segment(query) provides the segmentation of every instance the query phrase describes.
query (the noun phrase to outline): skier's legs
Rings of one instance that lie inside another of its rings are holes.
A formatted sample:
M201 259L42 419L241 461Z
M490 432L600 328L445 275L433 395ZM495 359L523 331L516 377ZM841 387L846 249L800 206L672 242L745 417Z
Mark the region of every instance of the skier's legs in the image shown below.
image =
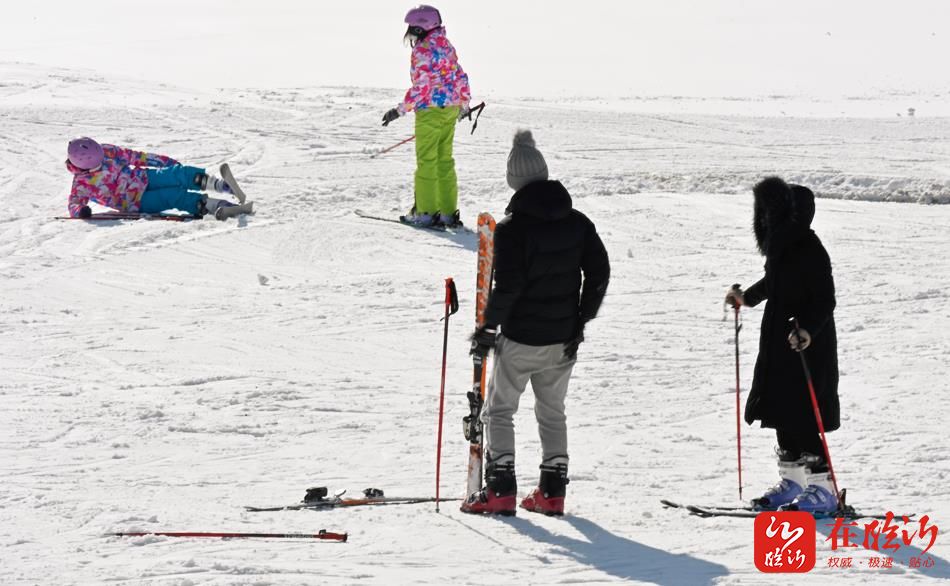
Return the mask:
M530 378L535 397L535 410L542 446L543 464L567 464L568 456L567 430L565 408L565 400L573 368L576 360L563 357L563 343L543 347L543 359L547 362L548 366L532 374Z
M415 111L415 126L416 134L415 145L417 164L415 175L415 210L417 214L433 214L438 211L437 204L438 182L438 159L439 127L440 123L439 112L434 108L427 108Z
M824 448L820 436L817 432L811 431L803 431L785 428L787 429L776 429L777 443L782 453L780 456L783 461L797 461L805 454L819 457L824 463Z
M148 184L146 189L148 190L172 187L182 187L188 189L200 190L200 182L198 178L206 173L205 169L189 166L174 166L155 169L147 169Z
M520 398L531 376L531 371L526 369L522 349L529 348L512 342L501 335L496 343L494 368L487 392L487 396L480 418L484 427L484 437L485 451L488 457L495 462L513 462L515 454L515 439L513 418L518 409Z
M450 216L458 209L458 184L453 155L453 147L456 124L459 110L457 106L439 108L439 114L441 118L441 129L438 147L438 184L437 207L442 214Z
M197 216L204 196L201 192L188 191L185 187L178 186L154 189L149 189L144 192L140 201L140 212L153 214L172 209L177 209Z

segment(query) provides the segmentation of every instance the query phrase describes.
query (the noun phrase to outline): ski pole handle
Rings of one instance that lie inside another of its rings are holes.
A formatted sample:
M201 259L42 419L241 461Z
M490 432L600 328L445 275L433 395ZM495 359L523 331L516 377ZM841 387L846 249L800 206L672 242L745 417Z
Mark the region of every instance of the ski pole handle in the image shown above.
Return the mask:
M475 107L469 109L467 117L468 119L473 121L473 125L470 134L474 134L478 124L478 120L481 114L485 107L485 102L483 101ZM472 119L472 113L476 113L474 119Z
M788 321L793 322L791 333L789 333L788 340L794 351L801 353L811 346L812 338L811 334L805 329L802 329L796 318L792 318Z
M734 303L733 302L733 307L738 308L740 304L738 302L738 297L735 295L742 295L742 291L741 284L735 282L730 289L730 293L734 293L733 299Z
M741 284L735 283L730 287L729 292L726 297L723 304L723 316L722 321L726 321L728 312L728 308L731 304L734 309L738 305L734 303L730 304L729 299L729 293L740 291L741 293Z
M445 304L447 313L444 319L447 319L449 315L454 315L459 310L459 305L456 287L453 278L450 277L445 279Z

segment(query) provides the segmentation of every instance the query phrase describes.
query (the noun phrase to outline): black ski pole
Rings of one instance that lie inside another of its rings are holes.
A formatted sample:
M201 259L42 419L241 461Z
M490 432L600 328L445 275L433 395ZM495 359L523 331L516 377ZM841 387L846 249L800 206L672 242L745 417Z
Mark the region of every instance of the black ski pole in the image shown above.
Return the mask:
M734 307L735 347L736 398L736 418L737 440L737 459L738 479L739 499L742 500L743 491L741 453L741 429L740 384L739 335L742 326L739 318L740 314L740 305L735 302ZM733 290L737 290L741 289L740 284L733 284Z
M473 125L470 134L474 134L477 127L478 121L479 118L486 105L484 101L483 101L476 106L471 108L470 108L468 113L464 117L468 119L473 122ZM473 120L472 115L475 112L475 117Z

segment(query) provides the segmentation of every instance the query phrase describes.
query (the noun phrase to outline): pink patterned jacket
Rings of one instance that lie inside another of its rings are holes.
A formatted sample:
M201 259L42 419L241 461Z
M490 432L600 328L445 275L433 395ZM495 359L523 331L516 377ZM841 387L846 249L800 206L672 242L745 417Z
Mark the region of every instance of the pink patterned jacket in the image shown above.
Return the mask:
M407 92L403 101L397 108L401 114L430 107L467 106L472 98L468 77L458 62L456 51L445 35L445 27L440 27L431 32L412 49L410 74L413 85Z
M79 169L66 160L66 167L74 175L72 187L68 202L68 209L71 217L78 217L82 206L86 206L90 200L107 207L122 211L138 211L139 203L148 183L146 167L167 167L181 164L170 157L128 149L103 143L104 159L100 166L92 170Z

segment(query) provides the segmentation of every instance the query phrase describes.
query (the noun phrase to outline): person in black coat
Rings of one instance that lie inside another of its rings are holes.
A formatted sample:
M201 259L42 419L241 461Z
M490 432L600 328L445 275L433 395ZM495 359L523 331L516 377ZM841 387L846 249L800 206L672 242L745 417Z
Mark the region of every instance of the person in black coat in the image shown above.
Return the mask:
M473 351L485 355L494 346L495 364L481 417L485 429L486 487L470 496L462 506L463 512L514 514L517 488L514 470L515 444L513 419L521 396L529 381L536 397L535 409L543 451L539 486L520 503L526 509L551 515L562 515L567 475L568 453L564 402L579 346L584 339L585 324L596 316L606 292L610 270L607 253L592 221L572 207L571 197L561 182L548 180L547 166L529 131L518 131L508 161L508 184L516 190L506 210L506 217L496 225L494 240L494 287L485 310L485 324L473 336Z
M752 387L746 404L745 419L750 424L758 419L763 427L776 429L781 482L753 502L758 508L771 509L786 505L793 509L831 511L838 508L838 500L830 480L828 467L799 353L803 351L810 370L825 432L838 429L840 425L836 328L833 314L836 304L834 283L830 258L818 237L810 228L815 212L814 194L806 187L787 184L779 177L768 177L754 187L754 233L759 250L765 257L765 276L745 291L740 288L730 289L726 303L753 307L766 300Z

